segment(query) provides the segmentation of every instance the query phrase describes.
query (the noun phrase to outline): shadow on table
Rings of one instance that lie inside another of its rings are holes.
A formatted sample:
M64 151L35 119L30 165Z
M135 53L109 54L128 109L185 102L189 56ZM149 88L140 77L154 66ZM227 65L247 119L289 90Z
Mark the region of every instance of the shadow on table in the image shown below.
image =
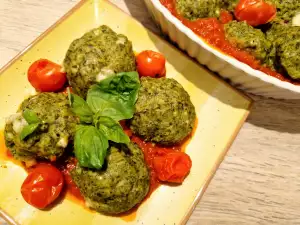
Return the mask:
M264 127L265 129L274 130L281 132L296 133L300 133L300 100L281 100L269 99L262 97L252 95L250 96L255 102L252 108L250 115L248 118L247 122L260 127Z
M167 57L168 62L178 71L182 71L182 65L180 65L180 61L176 57L170 56L170 52L169 48L166 48L165 45L157 41L157 36L154 34L160 34L158 35L163 36L159 30L159 29L152 20L152 19L146 8L145 4L142 0L136 1L128 0L124 0L131 15L140 22L147 28L155 33L148 32L149 38L153 40L153 42L158 50ZM212 94L211 85L208 84L209 80L206 79L206 82L200 79L201 75L199 73L199 77L192 74L185 74L185 78L187 79L199 88L210 95ZM217 91L213 91L214 97L225 104L230 105L235 108L245 108L245 104L237 101L232 100L230 96L222 94ZM171 44L169 39L165 35L166 43L172 48L173 48L179 51L183 54L187 56L187 54L178 48L176 49L176 46ZM190 59L197 63L204 71L209 73L213 76L218 77L203 66L199 65L194 59Z

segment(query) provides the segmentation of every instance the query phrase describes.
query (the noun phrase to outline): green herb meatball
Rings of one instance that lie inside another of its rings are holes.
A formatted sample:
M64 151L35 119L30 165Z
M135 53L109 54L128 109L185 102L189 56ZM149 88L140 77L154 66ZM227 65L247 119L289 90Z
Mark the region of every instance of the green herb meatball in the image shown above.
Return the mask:
M276 69L280 72L289 76L293 79L300 79L300 27L296 26L292 26L284 24L280 24L274 23L271 28L267 33L267 37L273 44L273 48L269 56L270 59L272 59L270 65L271 66Z
M285 22L291 22L293 17L297 14L300 13L300 1L298 0L267 0L269 1L275 5L277 9L277 13L276 16L277 20L282 20Z
M64 62L64 66L70 84L76 93L82 97L86 97L87 92L90 86L108 76L120 72L136 71L135 56L133 51L131 42L124 35L115 33L112 29L104 25L92 30L80 38L72 42L67 52Z
M142 201L149 191L149 173L145 163L143 153L136 144L131 143L127 146L122 144L111 146L107 153L106 166L100 170L92 170L78 166L70 172L73 180L78 187L86 202L87 206L99 212L107 214L118 214L129 210Z
M154 142L165 145L172 145L181 141L191 133L195 123L196 115L194 106L191 101L189 95L177 81L170 78L157 78L141 77L141 86L139 92L139 96L136 104L134 117L132 118L130 127L134 133L148 141Z
M77 117L75 117L70 108L67 95L60 93L40 93L23 101L17 113L6 119L5 136L6 145L16 159L23 161L30 161L36 159L41 159L54 160L62 155L68 145L73 139L75 131L75 127L78 121ZM40 122L36 130L24 139L21 141L20 134L22 131L28 124L24 118L23 113L25 110L33 112L38 118Z
M176 8L177 12L186 18L190 20L195 20L200 18L215 17L219 17L221 8L222 9L232 9L234 4L235 4L236 0L176 0Z
M250 26L245 22L242 22L232 21L224 25L226 38L232 45L237 46L237 47L250 53L262 62L264 62L270 50L272 45L270 41L267 40L265 35L261 30L253 28L254 27Z

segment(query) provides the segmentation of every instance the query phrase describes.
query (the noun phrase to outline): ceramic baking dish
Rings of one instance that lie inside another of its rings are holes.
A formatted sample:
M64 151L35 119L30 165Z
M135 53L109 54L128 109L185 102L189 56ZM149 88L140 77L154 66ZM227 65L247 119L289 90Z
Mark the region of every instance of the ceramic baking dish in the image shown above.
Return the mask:
M252 69L251 67L239 61L220 52L206 43L190 29L185 26L162 5L159 0L144 0L149 11L152 15L154 19L164 33L168 35L172 41L176 43L181 49L185 51L199 62L226 79L228 79L237 87L250 93L278 99L300 99L300 87L287 82L284 82L268 75L260 71Z

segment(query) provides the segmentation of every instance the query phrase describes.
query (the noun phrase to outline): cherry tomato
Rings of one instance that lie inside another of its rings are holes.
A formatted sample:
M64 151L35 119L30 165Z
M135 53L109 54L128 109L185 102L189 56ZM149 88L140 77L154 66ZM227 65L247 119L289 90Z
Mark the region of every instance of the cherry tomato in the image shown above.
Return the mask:
M36 61L29 67L28 72L28 79L32 86L37 90L43 92L55 92L61 90L64 86L67 80L66 75L66 73L62 72L62 67L59 65L46 59L40 59Z
M269 22L276 17L276 7L273 5L268 3L263 0L240 0L238 4L235 9L234 13L237 20L242 21L246 21L249 25L254 26L265 24Z
M136 59L137 65L137 69L140 76L161 77L165 76L166 74L166 70L165 65L166 61L164 56L162 54L149 50L145 50L147 51L143 51L137 55Z
M176 183L182 183L185 178L188 174L191 168L192 164L190 157L186 154L182 152L178 152L174 151L175 152L170 152L165 155L155 157L153 161L154 170L156 171L159 180L164 181Z
M23 183L21 187L21 193L25 201L29 204L39 209L43 209L50 205L54 201L55 201L60 194L63 187L64 182L63 175L57 168L48 164L42 163L38 165L34 169L33 168Z

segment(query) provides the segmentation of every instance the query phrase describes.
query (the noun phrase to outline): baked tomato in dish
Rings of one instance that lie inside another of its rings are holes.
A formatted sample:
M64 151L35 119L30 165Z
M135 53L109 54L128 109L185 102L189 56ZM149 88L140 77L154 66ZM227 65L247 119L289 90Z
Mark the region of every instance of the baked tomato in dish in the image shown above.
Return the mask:
M274 5L270 4L263 0L240 0L235 9L235 10L234 14L238 21L246 21L249 25L254 26L265 24L269 22L275 18L276 14L276 8Z

